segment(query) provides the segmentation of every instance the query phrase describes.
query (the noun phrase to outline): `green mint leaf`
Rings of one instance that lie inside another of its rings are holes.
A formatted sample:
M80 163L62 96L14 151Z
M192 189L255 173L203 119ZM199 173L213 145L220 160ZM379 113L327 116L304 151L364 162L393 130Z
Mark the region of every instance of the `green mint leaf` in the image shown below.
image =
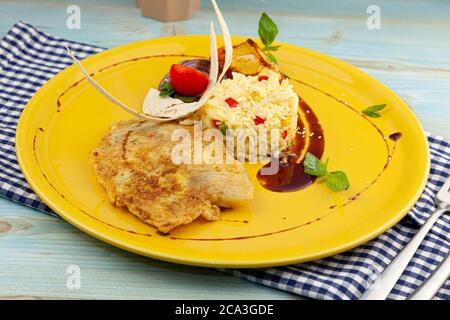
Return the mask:
M346 175L343 171L335 171L327 174L325 179L327 184L328 188L335 192L340 192L348 189L350 185L348 179Z
M380 105L376 105L365 108L367 109L362 110L362 113L369 117L378 118L382 116L379 113L379 111L383 110L386 106L386 104L378 104Z
M223 135L226 135L226 131L228 128L228 126L224 123L223 123L219 125L218 129L220 130Z
M310 175L315 176L322 177L326 175L327 173L327 167L328 159L326 163L322 163L316 156L309 152L307 152L303 163L304 167L304 172Z
M279 31L277 26L273 20L265 13L262 13L261 18L260 16L259 24L258 33L263 44L267 47L271 45L271 44L275 39Z
M189 103L194 101L198 98L195 96L186 96L180 95L175 93L174 98L176 98L186 103Z

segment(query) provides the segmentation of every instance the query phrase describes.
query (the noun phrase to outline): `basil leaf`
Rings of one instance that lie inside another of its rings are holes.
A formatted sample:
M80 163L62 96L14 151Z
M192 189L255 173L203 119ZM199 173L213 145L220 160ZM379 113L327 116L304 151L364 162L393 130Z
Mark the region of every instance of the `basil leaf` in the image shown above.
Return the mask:
M226 131L228 128L228 126L224 123L223 123L219 125L218 129L220 130L223 135L226 135Z
M382 116L379 113L375 112L367 111L363 111L363 112L366 116L374 118L378 118Z
M363 110L362 109L362 113L369 117L378 118L382 116L379 113L379 111L383 110L386 106L386 104L378 104L380 105L376 105L368 107Z
M189 103L194 101L198 98L195 96L186 96L180 95L175 93L174 98L176 98L186 103Z
M381 104L377 105L371 106L365 109L365 110L375 112L380 111L386 107L386 104Z
M343 191L348 189L350 185L348 179L346 175L343 171L335 171L328 173L328 160L324 163L319 160L316 156L309 152L307 152L303 163L304 167L304 172L310 175L318 177L318 182L325 181L328 188L335 192Z
M170 82L169 81L165 81L167 82L164 82L162 88L160 92L160 96L162 97L166 97L171 95L175 92L174 88Z
M173 92L165 91L160 91L160 97L166 97L170 96Z
M278 64L276 57L271 53L279 50L280 46L271 45L277 36L279 31L277 26L273 20L265 13L262 13L259 22L258 33L260 37L261 41L264 45L262 49L266 56L268 60L274 63Z
M282 46L278 45L276 46L270 46L266 48L269 49L271 51L276 51Z
M266 47L270 45L275 39L279 31L278 28L275 23L266 13L262 13L261 18L260 16L258 32L262 42Z
M276 57L268 50L266 50L264 51L266 55L269 59L271 61L275 63L278 63Z
M332 191L337 192L343 191L348 189L350 185L348 179L346 175L343 171L335 171L327 174L325 179L327 185Z
M165 83L164 81L163 87L164 89L169 90L173 90L174 88L172 84L170 83L172 82L167 81Z
M304 172L310 175L315 176L322 177L326 175L327 173L327 163L322 163L316 156L309 152L307 152L303 163L304 167Z

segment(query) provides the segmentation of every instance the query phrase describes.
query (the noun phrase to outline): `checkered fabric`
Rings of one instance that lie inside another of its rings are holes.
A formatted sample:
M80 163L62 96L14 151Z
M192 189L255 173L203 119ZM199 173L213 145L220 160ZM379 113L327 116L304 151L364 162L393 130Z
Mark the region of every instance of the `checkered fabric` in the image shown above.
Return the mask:
M316 299L358 299L411 238L417 230L435 209L435 195L450 174L450 142L444 138L428 135L431 159L431 171L424 193L405 219L377 238L353 250L331 257L307 263L274 268L226 271L240 277L276 288ZM78 57L82 58L99 52L104 49L53 37L23 22L18 22L0 42L0 195L17 202L50 214L54 214L32 191L23 176L16 160L15 147L15 129L22 110L34 93L48 80L57 73L72 64L65 52L65 45L69 45ZM390 295L388 299L405 299L424 281L449 252L450 246L449 232L450 228L450 218L446 214L434 225ZM435 299L450 299L450 278L439 292Z

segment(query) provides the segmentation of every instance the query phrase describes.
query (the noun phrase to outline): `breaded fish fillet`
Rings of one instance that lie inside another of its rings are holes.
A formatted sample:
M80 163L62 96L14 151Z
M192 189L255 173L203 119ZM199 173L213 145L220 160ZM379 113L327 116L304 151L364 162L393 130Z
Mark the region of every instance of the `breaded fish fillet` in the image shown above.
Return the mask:
M129 211L145 222L154 226L160 231L165 233L180 225L190 223L201 215L208 220L217 220L220 216L220 207L227 207L238 201L247 200L253 198L253 187L246 172L240 163L234 161L230 164L215 164L213 160L211 164L174 164L171 158L172 149L178 142L171 142L172 131L176 129L193 130L192 126L188 127L173 123L159 123L134 119L115 124L91 153L90 158L96 176L99 182L106 190L109 200L117 206L126 206Z

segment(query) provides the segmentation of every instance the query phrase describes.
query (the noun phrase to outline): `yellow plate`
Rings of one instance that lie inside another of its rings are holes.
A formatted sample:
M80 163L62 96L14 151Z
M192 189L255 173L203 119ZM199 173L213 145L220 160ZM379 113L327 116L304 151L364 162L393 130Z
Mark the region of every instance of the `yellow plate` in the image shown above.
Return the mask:
M296 263L332 255L355 247L377 236L400 220L417 200L425 185L429 169L429 159L426 138L417 119L405 103L385 86L347 63L310 50L282 43L277 55L282 71L288 75L300 96L307 101L319 118L325 133L325 158L330 157L329 168L345 170L351 183L350 189L341 193L333 193L322 183L317 183L301 191L289 193L274 193L261 187L255 177L257 166L246 166L255 187L255 198L245 206L222 212L223 220L215 222L198 221L175 229L167 236L158 235L154 228L143 223L123 209L117 208L108 203L104 190L99 186L88 163L88 153L96 146L111 124L130 116L98 93L82 76L77 67L71 66L53 78L36 93L23 112L17 131L17 155L25 176L36 193L56 212L69 222L84 231L115 246L143 255L172 262L215 267L261 267ZM157 85L172 63L192 57L208 55L209 41L207 36L182 36L144 41L109 50L86 59L82 62L100 83L128 105L139 107L148 89ZM369 105L388 103L380 118L365 118L358 112ZM388 137L394 132L401 132L402 136L396 143ZM243 41L243 37L233 37L234 44ZM189 238L198 240L179 240Z

